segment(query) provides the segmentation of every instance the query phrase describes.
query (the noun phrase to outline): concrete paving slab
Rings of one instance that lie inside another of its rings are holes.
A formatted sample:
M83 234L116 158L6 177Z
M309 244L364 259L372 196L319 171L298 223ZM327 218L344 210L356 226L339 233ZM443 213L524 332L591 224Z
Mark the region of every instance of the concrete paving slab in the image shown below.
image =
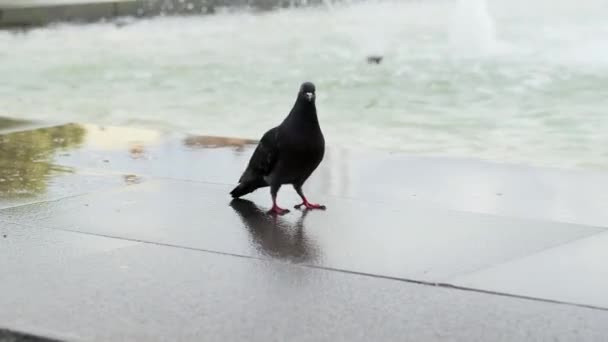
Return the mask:
M305 187L318 194L386 203L395 202L418 203L459 210L513 217L555 221L608 227L608 211L604 209L608 203L608 173L574 170L566 170L495 164L482 161L415 157L384 151L356 151L330 147L324 161ZM59 164L77 168L91 168L97 170L235 185L254 148L250 140L208 137L184 137L143 130L85 125L87 135L82 147L56 159Z
M79 258L91 254L107 252L114 249L121 248L138 244L137 242L116 239L104 238L81 234L77 234L55 230L11 224L0 223L0 267L4 278L27 272L37 272L42 268L63 265L72 258Z
M513 293L540 298L551 299L608 307L608 298L606 294L608 287L608 268L605 263L608 258L608 234L604 233L544 251L540 253L492 267L471 274L459 276L449 280L450 283L473 288L481 288L506 293Z
M270 206L269 195L262 191L250 197L264 206L260 208L252 202L243 201L230 204L229 190L228 186L174 180L150 181L128 188L91 194L0 211L0 217L12 222L181 246L256 257L276 257L285 260L372 274L403 278L412 278L429 281L441 281L452 276L490 266L605 231L601 228L539 221L530 221L453 211L413 204L403 207L311 194L312 198L321 201L328 206L329 210L304 213L297 211L276 219L264 213ZM285 206L299 203L297 196L286 189L280 200Z
M367 152L369 153L350 153L348 165L356 171L345 187L353 185L357 191L355 196L361 198L374 198L386 201L398 201L409 197L427 203L453 209L513 217L547 220L608 227L608 211L603 209L608 205L608 173L584 170L568 170L493 163L477 160L444 158L410 157L388 152L384 153Z
M4 183L0 205L9 206L25 203L18 194L32 192L41 194L28 199L36 204L0 211L0 220L197 248L242 255L271 258L395 277L440 281L502 263L603 231L604 227L552 223L546 220L557 218L555 208L579 208L572 212L578 221L587 210L595 214L592 221L601 220L606 211L593 207L602 195L601 175L585 179L598 180L600 185L595 192L589 192L590 183L564 171L538 170L514 173L513 167L466 161L444 161L409 158L396 154L329 150L327 159L305 187L311 198L326 203L331 210L311 213L304 219L297 211L274 222L262 213L270 205L267 191L261 190L249 196L256 204L244 202L230 207L228 192L240 174L252 150L252 141L209 137L182 137L155 131L90 125L69 125L3 135L0 144L0 159L6 166L3 172L13 174L16 165L18 181ZM479 212L511 213L510 208L533 208L538 211L534 220L491 216L450 210L457 205L459 197L464 204L459 207ZM496 184L509 184L508 190L518 194L527 206L506 195L487 211L488 197ZM299 202L293 190L286 186L280 193L280 199L287 207ZM582 203L582 194L588 194L590 206L574 205L565 199L572 195ZM542 183L555 197L532 187ZM579 188L561 186L559 181L585 185ZM487 188L475 187L478 178L485 178ZM58 199L74 194L88 194L73 198ZM71 172L54 172L65 168Z
M296 340L314 340L344 336L354 339L409 337L413 339L486 340L550 339L556 336L584 340L603 340L608 334L596 322L601 317L578 308L478 294L460 295L461 291L403 283L386 277L410 281L447 283L489 291L607 308L606 276L600 266L608 219L604 204L607 174L532 168L471 161L416 158L380 151L376 153L330 148L325 161L304 188L311 199L329 205L326 212L294 212L276 219L263 213L271 203L266 189L246 197L252 201L231 202L228 194L253 150L252 141L217 137L186 137L154 131L84 125L68 125L0 135L0 236L0 266L6 275L0 285L0 308L0 327L74 340L107 339L159 339L175 336L199 341L202 333L210 339L247 338L284 340L292 330ZM328 291L327 297L311 291L292 304L263 306L275 299L286 301L305 285L325 282L315 272L331 280L318 291ZM293 190L286 186L280 193L281 204L291 206L299 201ZM392 284L398 283L426 300L404 297ZM270 272L270 279L255 279L255 273ZM194 289L210 292L213 296L200 298ZM517 303L505 312L503 300ZM181 332L174 328L186 320L188 325ZM240 278L235 284L226 280L229 275ZM344 298L343 291L363 299ZM309 304L314 298L322 298L323 304ZM426 294L431 288L447 295ZM350 303L368 308L361 313ZM225 325L235 316L239 324ZM513 328L524 320L523 331ZM316 313L321 311L323 322L317 321ZM272 327L259 322L264 316ZM371 279L382 283L365 285ZM195 302L186 301L194 293ZM244 302L243 313L236 310Z
M0 135L0 208L3 208L43 201L47 201L85 193L90 191L128 185L128 174L104 173L76 169L56 162L57 157L68 155L72 149L78 149L86 132L82 127L75 125L65 125L58 127L47 127L26 131L10 131ZM11 129L13 125L4 125L5 129Z
M84 194L92 191L129 185L132 180L133 175L124 175L120 174L114 175L105 175L81 172L75 173L59 174L52 176L48 176L43 188L30 188L27 192L15 194L0 193L0 208L6 208L34 203L57 200L62 198Z
M408 341L517 341L526 340L603 341L608 335L608 312L604 311L433 287L272 262L146 244L112 250L105 253L74 259L67 263L13 276L0 283L0 293L12 295L0 297L0 324L24 331L34 328L53 332L54 336L73 341L164 341L169 340L204 341Z

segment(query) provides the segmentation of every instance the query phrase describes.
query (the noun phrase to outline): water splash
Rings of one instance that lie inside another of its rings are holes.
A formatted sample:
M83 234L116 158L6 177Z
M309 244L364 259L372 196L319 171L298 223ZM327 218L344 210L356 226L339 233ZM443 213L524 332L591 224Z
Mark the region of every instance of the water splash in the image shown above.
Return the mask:
M460 56L475 56L486 55L496 51L498 44L496 38L496 30L494 21L488 10L486 0L458 0L455 4L454 10L449 27L449 44L452 51Z

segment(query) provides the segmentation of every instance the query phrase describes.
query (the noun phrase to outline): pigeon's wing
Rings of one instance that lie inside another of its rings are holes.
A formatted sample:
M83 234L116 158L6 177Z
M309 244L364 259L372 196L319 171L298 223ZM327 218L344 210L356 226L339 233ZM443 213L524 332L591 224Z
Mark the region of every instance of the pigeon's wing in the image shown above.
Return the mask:
M253 154L245 171L239 180L239 183L246 182L261 178L270 174L278 160L279 152L278 126L266 132L258 144Z

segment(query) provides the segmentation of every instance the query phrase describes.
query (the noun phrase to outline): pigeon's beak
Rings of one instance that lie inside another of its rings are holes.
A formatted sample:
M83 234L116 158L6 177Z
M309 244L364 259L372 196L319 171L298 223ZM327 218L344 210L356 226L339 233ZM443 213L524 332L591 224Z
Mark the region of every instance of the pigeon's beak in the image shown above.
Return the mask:
M310 92L306 92L305 95L309 102L313 100L314 96L314 93Z

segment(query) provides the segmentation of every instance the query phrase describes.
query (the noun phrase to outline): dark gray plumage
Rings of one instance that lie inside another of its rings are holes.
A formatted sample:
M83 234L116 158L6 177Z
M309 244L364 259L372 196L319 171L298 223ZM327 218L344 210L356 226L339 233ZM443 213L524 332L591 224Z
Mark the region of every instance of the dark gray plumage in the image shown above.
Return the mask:
M315 86L310 82L306 82L301 85L294 105L289 114L281 124L267 131L260 140L245 170L239 180L239 185L231 191L232 197L237 198L252 192L259 188L269 186L273 202L272 213L283 214L290 210L280 208L276 202L276 197L280 187L285 184L291 184L302 199L302 203L294 207L298 208L304 206L308 209L326 209L323 205L309 203L302 191L302 186L323 159L325 150L325 142L318 120L315 102L316 95Z

